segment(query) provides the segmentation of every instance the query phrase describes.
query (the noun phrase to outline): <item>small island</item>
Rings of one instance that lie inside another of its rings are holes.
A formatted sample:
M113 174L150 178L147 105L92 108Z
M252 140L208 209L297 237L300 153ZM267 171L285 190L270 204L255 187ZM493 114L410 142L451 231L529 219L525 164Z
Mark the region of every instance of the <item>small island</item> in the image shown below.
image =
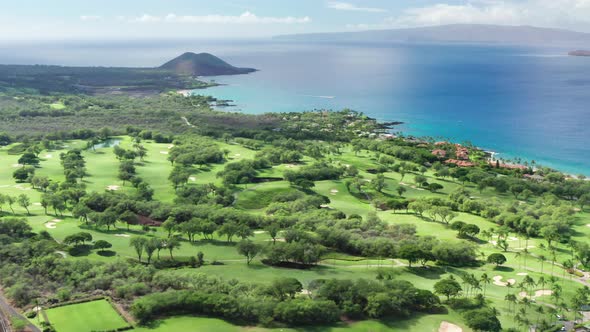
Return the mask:
M581 56L590 57L590 50L576 50L568 53L569 56Z

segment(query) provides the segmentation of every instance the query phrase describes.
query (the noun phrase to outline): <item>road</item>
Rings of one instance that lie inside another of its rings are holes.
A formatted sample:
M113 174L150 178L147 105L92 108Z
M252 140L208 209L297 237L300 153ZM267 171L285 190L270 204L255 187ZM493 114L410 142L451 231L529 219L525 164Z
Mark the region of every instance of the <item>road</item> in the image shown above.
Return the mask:
M29 321L21 315L18 310L11 306L8 301L0 291L0 321L3 321L0 324L0 331L5 332L12 332L11 328L7 324L11 317L16 317L26 321ZM41 330L32 324L28 324L27 327L29 331L36 332L41 332Z

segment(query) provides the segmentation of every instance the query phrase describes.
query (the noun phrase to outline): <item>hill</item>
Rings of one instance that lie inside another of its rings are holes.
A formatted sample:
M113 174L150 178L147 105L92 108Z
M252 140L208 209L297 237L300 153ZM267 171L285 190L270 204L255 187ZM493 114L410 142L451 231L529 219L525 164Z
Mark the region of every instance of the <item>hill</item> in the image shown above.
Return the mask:
M280 40L316 42L386 42L409 43L473 43L496 44L541 45L548 45L557 46L590 44L590 33L584 33L561 29L543 28L528 26L510 26L467 24L455 24L427 27L402 29L380 30L373 30L354 32L324 33L276 36L275 39Z
M257 70L250 68L240 68L233 66L219 58L209 53L198 53L187 52L159 67L161 69L173 71L178 74L186 74L200 76L235 75L251 73Z

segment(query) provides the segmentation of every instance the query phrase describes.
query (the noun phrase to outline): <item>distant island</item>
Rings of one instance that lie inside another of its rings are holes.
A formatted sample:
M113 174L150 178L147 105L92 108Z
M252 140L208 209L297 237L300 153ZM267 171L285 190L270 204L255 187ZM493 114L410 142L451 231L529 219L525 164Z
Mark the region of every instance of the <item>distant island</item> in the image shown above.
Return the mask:
M449 25L401 29L375 30L329 33L303 34L276 36L276 40L303 42L344 42L367 43L421 43L425 44L432 43L481 44L516 45L535 45L572 46L590 43L590 33L579 32L562 29L544 28L528 26L511 26L476 24L453 24Z
M123 94L139 96L144 95L151 95L172 90L188 90L211 87L217 83L200 81L197 77L246 74L257 70L250 68L238 68L209 53L202 53L198 54L187 52L158 67L146 68L100 67L76 67L45 65L0 65L0 90L25 88L34 90L42 94L57 93L81 93L97 95L104 94Z
M573 56L583 56L590 57L590 50L575 50L577 51L572 51L568 53L568 55Z

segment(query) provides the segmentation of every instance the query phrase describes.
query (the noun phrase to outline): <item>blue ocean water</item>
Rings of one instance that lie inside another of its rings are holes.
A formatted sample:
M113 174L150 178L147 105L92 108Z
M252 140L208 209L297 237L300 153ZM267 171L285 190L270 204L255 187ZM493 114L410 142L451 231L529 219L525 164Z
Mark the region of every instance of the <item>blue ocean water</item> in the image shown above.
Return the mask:
M406 134L431 136L460 142L469 141L476 145L498 152L505 158L519 157L576 174L590 174L590 58L565 56L569 49L492 46L347 44L333 45L283 43L266 41L200 41L134 42L0 45L0 63L124 66L156 66L186 51L214 53L235 65L258 68L258 72L247 75L215 77L216 81L226 85L198 92L234 101L240 111L250 113L352 108L383 121L404 121L398 129Z
M277 45L260 50L249 50L228 59L236 63L255 67L261 71L249 75L226 77L215 77L216 81L227 85L210 89L206 92L220 98L235 100L238 109L248 113L309 110L319 108L336 109L349 108L357 110L383 121L404 121L398 129L406 134L431 136L461 142L469 141L476 145L499 153L499 157L508 159L518 157L575 174L590 174L590 58L566 56L568 49L538 49L514 47L422 45L418 46L398 45Z

